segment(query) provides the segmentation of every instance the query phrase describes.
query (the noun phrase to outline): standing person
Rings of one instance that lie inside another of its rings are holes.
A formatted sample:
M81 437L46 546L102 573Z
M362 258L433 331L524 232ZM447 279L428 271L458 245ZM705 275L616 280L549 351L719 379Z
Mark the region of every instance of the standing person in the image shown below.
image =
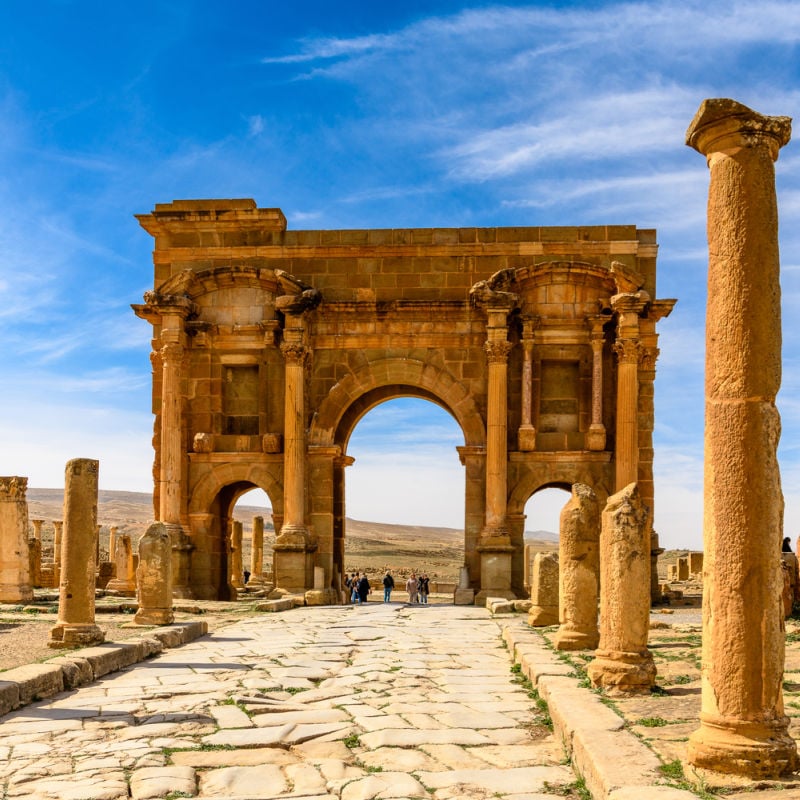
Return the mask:
M422 604L428 604L429 584L429 579L425 572L418 578L418 584L419 602Z
M358 585L359 575L355 571L351 576L350 583L351 599L351 603L356 604L359 602Z
M790 537L784 537L782 545L782 552L792 552L791 543Z
M366 603L368 599L368 596L371 592L371 587L365 572L362 574L357 584L357 590L359 601L359 603Z
M406 582L406 589L408 593L409 597L409 603L417 603L417 597L418 587L417 580L415 575L416 574L412 572L410 576Z
M386 573L383 578L384 596L384 602L390 602L391 593L395 586L394 580L391 574L390 570L387 569Z

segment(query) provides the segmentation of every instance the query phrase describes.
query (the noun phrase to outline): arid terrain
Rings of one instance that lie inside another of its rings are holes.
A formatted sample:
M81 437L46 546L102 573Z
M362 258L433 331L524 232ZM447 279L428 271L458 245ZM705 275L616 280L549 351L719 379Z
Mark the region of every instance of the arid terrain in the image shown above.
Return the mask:
M370 574L379 574L389 567L400 578L412 570L427 572L433 579L445 582L456 582L463 562L463 530L448 528L402 525L354 520L348 518L346 524L346 568L348 572L365 571ZM119 534L129 534L135 544L153 519L152 500L150 494L100 490L98 498L98 522L101 526L100 537L101 558L107 558L110 526L117 526ZM53 520L62 518L63 491L55 489L28 489L29 519L42 519L43 556L45 560L52 558ZM236 506L234 516L244 524L243 556L245 564L249 564L249 535L254 515L263 516L265 521L265 552L269 552L275 538L271 520L271 508L241 505ZM526 541L537 544L544 550L557 548L557 535L538 531L526 537Z

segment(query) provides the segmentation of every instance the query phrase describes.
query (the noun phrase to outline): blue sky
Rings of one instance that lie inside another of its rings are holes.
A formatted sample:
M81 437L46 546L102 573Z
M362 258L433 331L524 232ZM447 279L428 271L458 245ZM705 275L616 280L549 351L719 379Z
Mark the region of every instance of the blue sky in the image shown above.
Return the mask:
M800 13L795 2L573 2L488 4L450 0L406 0L402 3L331 2L71 2L0 4L0 396L0 474L27 475L32 487L60 486L66 461L76 456L101 459L101 489L151 490L150 328L129 310L152 284L151 239L131 216L176 198L253 197L261 207L281 207L293 228L618 224L657 228L660 246L658 296L680 298L672 317L660 323L656 445L656 528L667 547L702 547L703 335L706 267L705 212L708 176L703 157L683 144L685 129L705 97L731 97L765 114L796 116L800 97ZM358 519L458 526L463 524L463 473L453 447L463 442L453 422L432 406L409 402L383 405L362 419L349 445L357 461L348 474L348 514ZM779 403L784 426L780 450L788 536L800 534L800 156L795 141L785 147L776 166L781 229L785 373ZM527 529L553 528L564 494L552 502L529 502Z

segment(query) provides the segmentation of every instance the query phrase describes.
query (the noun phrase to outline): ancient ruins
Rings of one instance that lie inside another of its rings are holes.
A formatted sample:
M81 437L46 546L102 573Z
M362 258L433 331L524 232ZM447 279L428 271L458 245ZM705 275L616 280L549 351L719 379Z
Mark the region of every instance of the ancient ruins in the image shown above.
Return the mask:
M780 148L790 140L791 122L787 117L765 117L733 100L704 100L687 132L687 143L707 158L710 174L708 213L709 264L707 300L704 509L703 687L700 726L689 741L689 760L697 766L758 777L777 775L797 768L797 745L788 733L788 721L783 708L784 632L782 598L783 582L780 555L783 532L783 501L777 455L781 421L774 402L781 382L781 316L777 208L774 167Z
M607 497L635 481L647 511L648 556L655 559L659 545L653 529L653 386L658 348L657 322L670 313L675 301L656 299L656 233L631 226L290 231L281 210L258 208L253 200L182 200L158 205L138 220L154 238L155 285L134 312L153 325L154 517L166 524L172 538L174 591L177 597L224 599L234 596L232 573L241 563L230 546L232 508L242 494L257 486L269 496L277 538L272 556L275 588L295 593L315 590L315 569L329 598L339 601L344 563L348 438L361 417L380 402L403 396L425 398L445 408L460 425L465 442L457 450L464 469L464 574L459 598L525 597L523 535L525 502L542 488L587 484L603 506Z

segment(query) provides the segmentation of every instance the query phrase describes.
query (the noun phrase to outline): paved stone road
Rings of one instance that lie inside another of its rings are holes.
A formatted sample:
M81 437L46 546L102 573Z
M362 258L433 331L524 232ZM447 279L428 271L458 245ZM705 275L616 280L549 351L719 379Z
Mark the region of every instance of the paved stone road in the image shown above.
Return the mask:
M399 604L370 603L363 607L309 608L245 619L195 642L79 689L29 706L4 717L0 726L0 798L103 800L189 797L264 800L277 797L310 800L364 800L394 798L552 800L553 794L568 795L575 778L551 732L537 723L535 704L514 680L499 626L483 608L443 606L409 607Z

